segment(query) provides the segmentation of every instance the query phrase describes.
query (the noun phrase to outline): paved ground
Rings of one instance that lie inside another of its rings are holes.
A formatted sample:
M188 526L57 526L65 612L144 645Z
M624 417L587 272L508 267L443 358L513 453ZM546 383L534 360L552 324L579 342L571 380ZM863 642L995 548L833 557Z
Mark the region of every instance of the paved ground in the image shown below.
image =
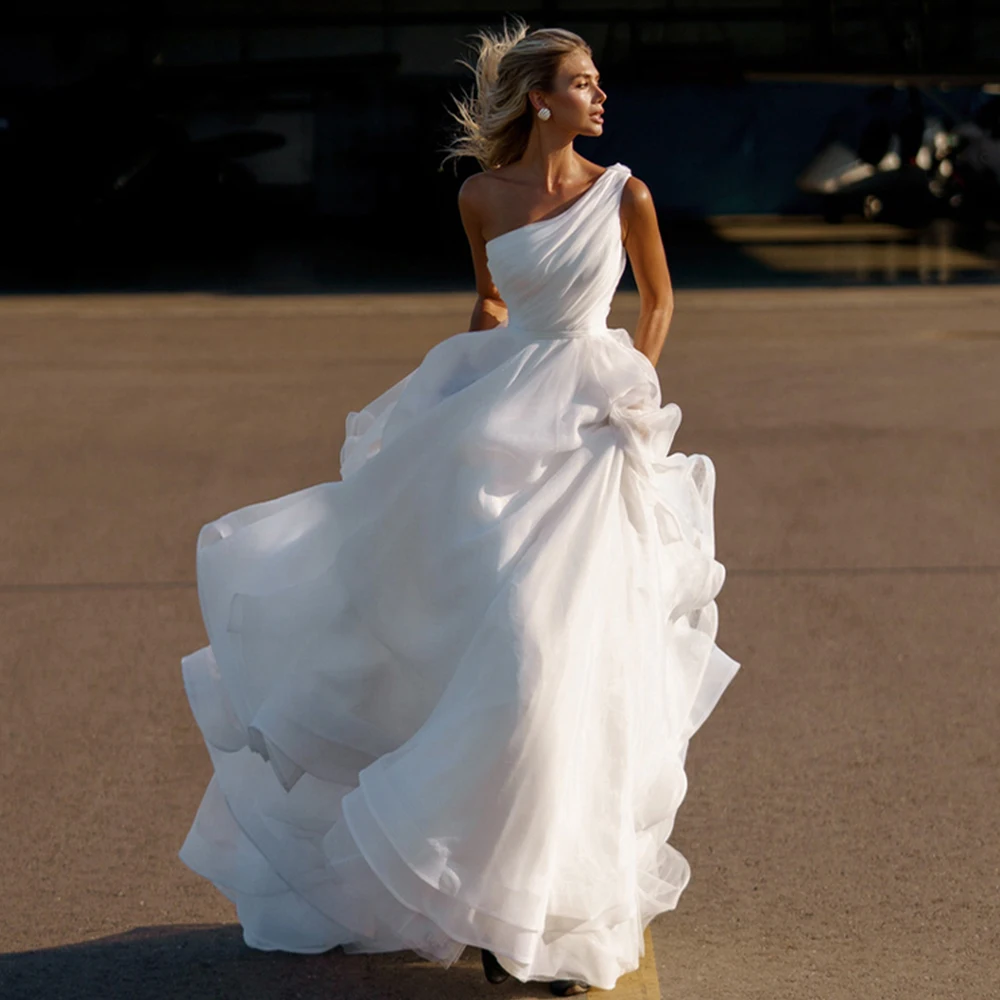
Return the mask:
M1000 288L921 288L679 293L674 326L659 367L665 392L686 414L677 447L711 454L719 469L718 544L731 574L721 597L721 643L745 667L693 745L675 841L692 862L694 876L678 910L653 923L661 996L703 1000L988 998L995 995L1000 857L995 821L1000 792L998 646L1000 547ZM201 523L235 507L334 477L344 417L413 367L434 342L467 326L469 295L319 298L188 297L14 298L0 302L0 948L0 997L339 998L545 996L545 990L485 984L473 949L447 974L410 956L264 956L243 949L230 905L175 858L209 775L209 762L182 694L178 658L204 642L192 580L195 535ZM633 329L636 301L622 295L611 319ZM656 996L647 979L633 995Z

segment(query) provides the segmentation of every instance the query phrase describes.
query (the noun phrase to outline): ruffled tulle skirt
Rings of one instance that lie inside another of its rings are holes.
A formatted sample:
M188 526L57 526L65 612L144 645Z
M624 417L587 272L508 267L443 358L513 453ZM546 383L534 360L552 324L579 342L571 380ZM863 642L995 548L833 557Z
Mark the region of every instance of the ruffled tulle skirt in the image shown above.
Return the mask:
M739 666L716 646L716 597L725 576L713 553L714 468L706 456L669 453L681 413L662 402L655 370L622 330L550 339L502 328L458 334L439 343L411 373L348 420L339 480L247 507L205 525L197 541L198 588L209 644L182 661L185 689L215 770L179 856L234 902L249 946L298 952L412 950L447 967L468 944L488 948L521 981L577 977L605 989L639 964L648 921L675 906L691 875L686 860L668 841L687 786L684 765L689 740L715 706Z

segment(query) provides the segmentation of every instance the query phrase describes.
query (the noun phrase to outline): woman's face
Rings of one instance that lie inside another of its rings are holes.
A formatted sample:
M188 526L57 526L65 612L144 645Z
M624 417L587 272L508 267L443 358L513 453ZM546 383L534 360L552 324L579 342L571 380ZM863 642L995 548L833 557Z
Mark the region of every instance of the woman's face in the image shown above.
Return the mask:
M589 54L583 50L577 50L563 57L554 81L552 91L548 93L535 92L541 106L548 107L552 113L551 118L543 124L582 135L599 136L603 131L603 107L607 94L599 87L599 74Z

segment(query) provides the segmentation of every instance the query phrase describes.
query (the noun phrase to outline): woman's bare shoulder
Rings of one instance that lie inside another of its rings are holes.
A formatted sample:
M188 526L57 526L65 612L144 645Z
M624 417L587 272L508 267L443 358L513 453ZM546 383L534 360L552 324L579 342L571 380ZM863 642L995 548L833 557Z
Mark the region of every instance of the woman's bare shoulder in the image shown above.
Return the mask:
M638 177L631 175L626 179L622 189L620 208L620 215L627 232L634 224L654 224L657 217L655 203L648 186Z
M497 193L497 183L496 170L478 172L467 177L460 186L458 193L458 201L460 210L482 216L488 214L494 204Z
M653 203L652 195L646 183L633 174L630 174L624 184L622 191L622 201L623 207L642 210L647 207L651 207Z
M509 186L511 182L518 182L520 174L509 165L488 170L484 170L471 175L464 181L459 190L460 197L473 201L487 199L493 196L496 191Z

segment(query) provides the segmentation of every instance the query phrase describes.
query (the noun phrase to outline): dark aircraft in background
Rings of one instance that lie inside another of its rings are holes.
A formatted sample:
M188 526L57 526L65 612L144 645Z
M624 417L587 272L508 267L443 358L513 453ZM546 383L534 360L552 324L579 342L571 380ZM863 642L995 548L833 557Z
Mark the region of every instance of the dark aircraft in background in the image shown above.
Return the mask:
M274 119L332 103L336 114L338 96L360 90L384 112L383 81L392 78L399 57L390 53L186 66L164 65L157 54L111 56L95 67L80 67L67 56L69 68L46 66L48 75L15 79L0 76L0 217L4 230L0 259L7 273L49 270L57 257L73 266L95 247L139 266L141 256L176 248L181 254L248 249L263 233L302 224L314 207L316 193L309 184L262 181L258 155L295 145L281 130L237 125L273 113ZM368 180L375 191L380 173L393 165L374 140L370 145ZM223 134L203 139L192 134L187 123L200 115L220 129L228 118L234 126ZM382 139L383 118L376 114L370 123L353 118L343 126ZM429 131L400 116L410 130L406 140L432 142ZM390 213L394 206L382 187L378 204ZM391 189L398 202L404 194Z
M821 196L824 218L837 223L847 214L860 214L869 219L920 227L936 217L946 217L975 228L1000 219L1000 92L995 85L984 85L980 107L963 121L938 95L911 83L907 85L888 85L872 91L860 120L832 122L827 144L796 179L800 190Z
M242 161L249 156L284 145L284 136L260 130L244 130L204 140L192 139L175 117L159 113L140 87L133 88L116 79L28 94L0 93L0 202L5 228L4 252L17 255L24 251L59 252L58 243L77 243L77 251L89 241L112 240L127 241L133 236L155 232L168 236L196 217L215 219L224 226L227 216L256 185L255 176Z
M163 67L151 59L115 56L70 78L53 73L51 81L0 80L0 208L4 237L0 244L1 278L51 269L62 261L70 268L108 251L117 262L137 266L166 250L210 255L214 248L246 248L270 222L281 223L305 195L261 182L253 157L288 146L286 135L260 127L240 127L238 119L251 120L262 110L280 109L319 82L327 86L366 79L382 67L374 57L278 62L259 66ZM222 123L229 114L234 123L229 130L207 139L191 134L185 121L204 111Z

